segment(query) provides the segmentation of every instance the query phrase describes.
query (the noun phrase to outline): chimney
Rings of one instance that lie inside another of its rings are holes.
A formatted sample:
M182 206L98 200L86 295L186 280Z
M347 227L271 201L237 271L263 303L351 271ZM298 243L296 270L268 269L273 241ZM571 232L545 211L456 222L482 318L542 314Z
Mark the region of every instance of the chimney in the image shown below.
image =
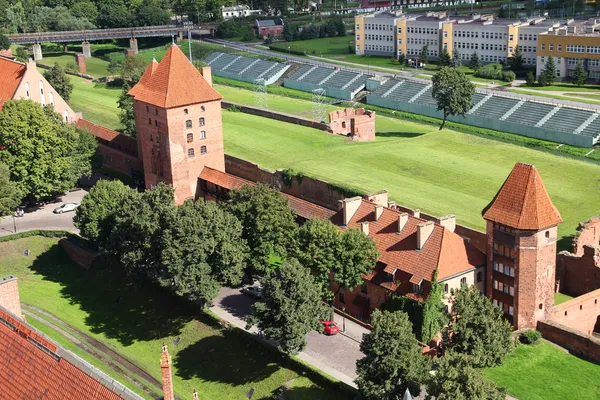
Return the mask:
M198 394L195 388L193 391L193 399L198 399Z
M414 209L412 212L413 216L416 218L420 218L420 210L418 209Z
M428 221L417 225L417 250L421 250L427 241L433 231L434 227L433 221Z
M398 226L397 233L399 233L401 232L408 221L409 217L408 213L402 213L398 215Z
M360 206L362 202L362 198L360 196L349 198L340 200L343 212L343 225L346 226L350 221Z
M375 221L376 221L380 218L383 213L383 205L378 204L376 205L375 206Z
M454 232L456 227L456 216L451 214L452 215L447 215L439 218L439 224L443 227L447 229L452 232Z
M362 222L361 225L361 232L368 236L369 234L369 222Z
M394 201L389 201L387 207L393 209L396 207L396 202Z
M382 190L384 191L377 192L373 194L367 195L367 200L368 200L376 204L380 204L381 205L386 206L388 202L388 193L386 190Z
M25 321L25 319L22 314L18 286L17 281L17 277L10 275L5 277L0 278L0 305L6 309L17 317Z
M171 358L168 352L166 345L162 345L162 353L160 361L161 371L162 376L163 396L163 400L174 400L174 395L172 377L172 365Z
M200 67L200 72L201 74L209 85L212 86L213 86L212 82L212 78L211 67L207 66L203 66L205 67Z

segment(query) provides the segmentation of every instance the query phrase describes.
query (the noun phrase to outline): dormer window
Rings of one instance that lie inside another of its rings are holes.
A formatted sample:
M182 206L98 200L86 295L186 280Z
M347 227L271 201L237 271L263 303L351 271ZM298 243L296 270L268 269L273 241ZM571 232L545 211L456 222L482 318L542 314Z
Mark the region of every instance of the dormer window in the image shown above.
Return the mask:
M421 289L421 285L419 284L415 284L413 283L411 288L414 293L420 293Z

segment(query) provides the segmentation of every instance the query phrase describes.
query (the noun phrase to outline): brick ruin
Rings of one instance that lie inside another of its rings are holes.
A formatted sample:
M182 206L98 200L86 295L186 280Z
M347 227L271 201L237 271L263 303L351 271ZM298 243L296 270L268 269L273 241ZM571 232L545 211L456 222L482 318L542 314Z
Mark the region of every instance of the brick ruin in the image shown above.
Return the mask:
M360 108L356 109L352 108L346 108L343 110L336 110L329 113L329 132L333 134L348 136L354 141L371 141L375 140L375 122L376 112Z

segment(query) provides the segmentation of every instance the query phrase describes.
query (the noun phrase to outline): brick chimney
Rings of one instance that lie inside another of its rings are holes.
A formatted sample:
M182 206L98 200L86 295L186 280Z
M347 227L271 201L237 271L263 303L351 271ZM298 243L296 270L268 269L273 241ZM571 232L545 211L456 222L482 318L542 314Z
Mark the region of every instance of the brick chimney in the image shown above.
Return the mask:
M376 221L380 218L383 213L383 205L378 204L376 205L375 206L375 221Z
M369 234L369 222L362 222L361 225L361 232L368 236Z
M449 231L454 232L456 227L456 216L454 215L445 215L447 216L440 217L439 220L439 224L443 227L449 230Z
M168 352L166 345L162 345L162 352L160 362L162 378L163 394L163 400L174 400L174 395L172 377L172 365L171 358Z
M10 275L5 277L0 278L0 305L20 319L25 320L22 314L18 286L17 281L17 277Z
M409 217L408 213L402 213L398 215L398 226L397 233L399 233L401 232L408 221Z
M340 200L341 207L343 211L343 225L348 225L348 224L360 206L362 202L362 198L359 196L350 198Z
M434 227L434 221L428 221L417 225L417 249L422 249L428 239L433 231Z
M412 212L413 216L416 218L420 218L420 210L418 209L414 209Z
M212 86L213 86L212 80L212 76L211 67L209 66L203 66L205 67L200 67L200 72L201 74L209 85Z

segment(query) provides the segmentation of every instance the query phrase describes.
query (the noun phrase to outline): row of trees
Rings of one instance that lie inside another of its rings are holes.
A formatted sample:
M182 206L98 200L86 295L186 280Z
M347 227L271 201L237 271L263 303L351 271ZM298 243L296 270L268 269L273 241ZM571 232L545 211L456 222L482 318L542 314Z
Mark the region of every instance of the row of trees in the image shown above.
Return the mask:
M328 19L325 23L318 25L311 25L293 24L286 21L283 30L283 37L288 42L300 40L304 40L327 37L346 36L346 28L340 15L336 15Z
M407 314L400 311L393 312L376 310L372 316L373 330L364 336L360 350L365 353L365 357L357 362L357 384L362 395L369 400L394 400L400 398L408 388L413 395L419 394L424 384L430 398L443 399L498 400L506 398L504 391L488 381L478 368L500 365L513 348L511 325L504 318L501 311L486 297L481 295L475 286L462 288L454 294L453 311L454 320L443 329L445 356L432 363L431 359L423 356ZM436 371L435 376L429 373L433 367Z

